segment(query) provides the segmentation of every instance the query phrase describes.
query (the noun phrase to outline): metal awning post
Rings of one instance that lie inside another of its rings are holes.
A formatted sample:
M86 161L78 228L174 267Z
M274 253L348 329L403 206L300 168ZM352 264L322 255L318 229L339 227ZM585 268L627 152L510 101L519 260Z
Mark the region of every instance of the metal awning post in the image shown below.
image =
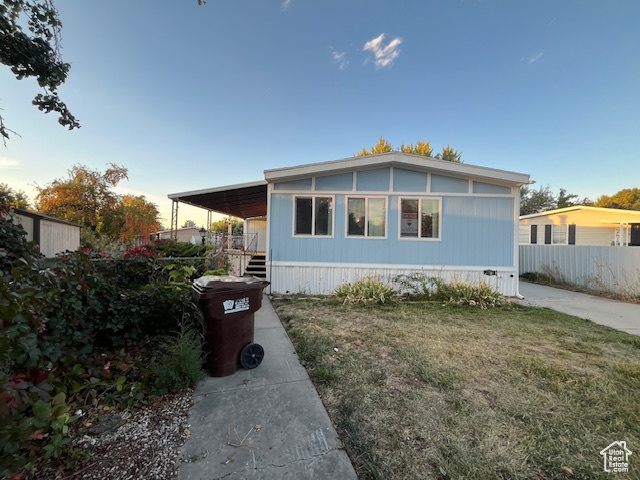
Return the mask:
M178 217L178 201L174 199L172 202L172 206L170 234L170 238L177 240Z

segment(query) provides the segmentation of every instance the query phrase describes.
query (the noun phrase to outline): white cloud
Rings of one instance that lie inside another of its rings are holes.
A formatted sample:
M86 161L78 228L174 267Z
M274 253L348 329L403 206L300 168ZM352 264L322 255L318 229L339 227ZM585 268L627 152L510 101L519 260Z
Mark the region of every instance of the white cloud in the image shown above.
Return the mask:
M19 167L20 163L20 161L8 158L9 157L0 157L0 168L6 168L6 169Z
M281 8L284 10L286 10L288 9L290 5L292 0L283 0L281 4Z
M338 63L340 71L341 70L343 70L347 68L349 64L349 62L346 57L346 52L343 52L333 51L332 54L333 59L335 63Z
M366 42L363 49L365 51L370 51L374 54L376 69L390 66L393 61L399 56L400 51L399 47L402 42L402 38L397 37L392 40L384 47L383 43L385 36L384 32L377 37Z
M541 59L544 55L544 52L538 52L538 53L529 58L528 63L531 64L535 63L536 62Z

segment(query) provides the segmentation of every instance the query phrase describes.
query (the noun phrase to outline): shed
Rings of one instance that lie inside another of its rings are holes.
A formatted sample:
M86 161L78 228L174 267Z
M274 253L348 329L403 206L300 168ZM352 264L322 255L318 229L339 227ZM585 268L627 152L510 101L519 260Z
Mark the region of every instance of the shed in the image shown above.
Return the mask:
M80 226L76 224L52 217L43 215L20 209L14 209L14 222L21 225L27 233L27 240L32 241L39 245L40 252L47 257L52 257L59 253L66 251L77 251L80 245Z

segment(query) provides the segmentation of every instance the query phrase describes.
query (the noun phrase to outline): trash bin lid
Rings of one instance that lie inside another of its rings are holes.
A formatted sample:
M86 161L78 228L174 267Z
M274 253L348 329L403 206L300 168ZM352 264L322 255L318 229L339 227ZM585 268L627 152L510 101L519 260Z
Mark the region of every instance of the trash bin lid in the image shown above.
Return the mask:
M201 277L195 280L192 286L192 291L196 298L205 299L229 292L251 291L257 289L262 289L269 285L269 282L254 276L244 276L240 277L231 275L225 275L215 276L214 275Z
M231 275L209 275L200 277L193 282L201 290L208 290L214 288L232 286L228 284L245 284L249 285L263 282L263 280L254 276L242 276L242 277Z

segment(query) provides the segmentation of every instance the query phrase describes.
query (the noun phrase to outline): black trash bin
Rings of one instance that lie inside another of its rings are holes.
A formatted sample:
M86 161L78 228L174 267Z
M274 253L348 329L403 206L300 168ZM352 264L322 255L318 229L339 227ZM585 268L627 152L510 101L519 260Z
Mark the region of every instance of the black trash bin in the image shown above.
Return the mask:
M192 300L199 307L205 342L206 363L210 375L217 377L231 375L242 367L250 369L259 366L264 356L264 349L259 345L254 343L254 313L261 308L263 289L270 283L257 277L224 275L225 276L204 276L195 280L192 289Z

